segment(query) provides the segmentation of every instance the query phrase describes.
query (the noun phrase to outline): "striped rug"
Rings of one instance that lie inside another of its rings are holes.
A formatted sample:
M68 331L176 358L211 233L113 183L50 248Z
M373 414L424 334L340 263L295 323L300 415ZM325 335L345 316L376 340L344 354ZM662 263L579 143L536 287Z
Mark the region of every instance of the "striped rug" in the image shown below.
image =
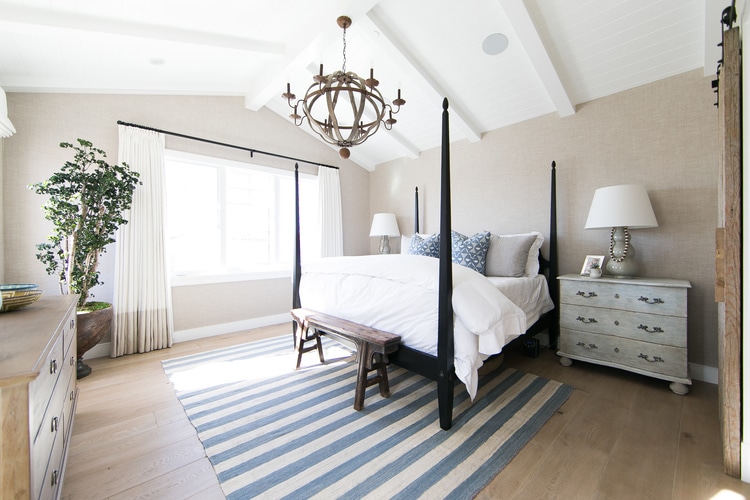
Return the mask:
M302 368L295 373L291 335L164 361L163 366L214 467L227 499L267 498L472 498L506 465L569 397L572 387L497 365L481 378L478 396L472 404L461 384L456 385L453 429L441 431L438 421L435 383L395 366L389 366L391 398L381 398L376 385L368 389L364 408L360 413L352 409L356 368L347 351L326 339L326 365L320 365L314 352L304 355Z

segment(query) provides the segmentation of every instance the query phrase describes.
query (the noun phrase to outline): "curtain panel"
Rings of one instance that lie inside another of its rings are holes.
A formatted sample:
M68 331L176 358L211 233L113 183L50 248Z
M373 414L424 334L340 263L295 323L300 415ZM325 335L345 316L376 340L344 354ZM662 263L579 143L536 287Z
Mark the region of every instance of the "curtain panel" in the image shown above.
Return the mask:
M320 257L335 257L343 255L343 230L339 170L321 166L318 172L319 194L319 214L321 241Z
M140 174L141 185L136 188L131 209L125 216L129 223L119 228L116 239L116 249L112 357L171 347L174 333L171 293L168 276L165 242L165 208L164 135L157 132L119 125L119 163L124 162Z

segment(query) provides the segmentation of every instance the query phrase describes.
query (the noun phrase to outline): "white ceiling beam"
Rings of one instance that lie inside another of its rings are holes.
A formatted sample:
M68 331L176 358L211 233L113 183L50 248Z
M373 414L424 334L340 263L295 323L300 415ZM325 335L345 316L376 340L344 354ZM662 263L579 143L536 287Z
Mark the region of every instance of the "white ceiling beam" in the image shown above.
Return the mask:
M548 54L528 12L522 0L498 0L524 49L557 111L561 117L575 114L575 108Z
M313 63L318 52L317 47L325 47L335 42L342 34L341 28L337 26L336 19L343 14L350 17L355 23L369 11L380 0L359 0L355 2L339 0L337 1L320 2L316 14L320 19L330 19L330 22L323 23L309 22L302 23L302 27L287 44L284 53L281 58L274 63L270 63L267 70L262 74L256 76L245 94L245 105L249 110L257 111L272 99L278 99L285 90L289 75L295 73Z
M398 36L378 14L376 8L368 13L366 17L358 21L367 35L373 37L373 42L377 43L387 57L399 67L405 76L422 85L420 91L428 95L432 95L436 102L442 103L443 97L449 97L446 91L428 69L411 52ZM462 106L455 96L450 96L451 110L451 125L457 128L471 142L481 141L481 131L470 114ZM381 35L375 40L374 36L375 31Z
M12 4L3 3L0 12L0 24L11 30L22 32L35 32L40 28L89 33L108 36L121 36L231 49L274 55L283 54L284 44L246 38L189 30L166 26L152 25L107 18L82 15Z

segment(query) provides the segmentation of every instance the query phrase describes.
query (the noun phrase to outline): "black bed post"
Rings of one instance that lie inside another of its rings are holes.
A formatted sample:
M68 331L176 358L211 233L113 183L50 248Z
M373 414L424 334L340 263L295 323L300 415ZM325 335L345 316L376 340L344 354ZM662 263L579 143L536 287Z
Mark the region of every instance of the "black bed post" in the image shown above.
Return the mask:
M414 198L415 202L414 211L414 234L420 233L419 232L419 214L418 191L418 187L415 187L415 193Z
M438 306L438 341L437 346L438 368L437 380L440 427L445 430L451 429L452 423L453 395L455 382L454 361L452 287L452 254L451 221L450 164L449 143L449 124L448 101L446 97L443 102L442 125L441 183L440 246L440 264Z
M552 313L552 320L548 330L550 349L556 349L559 332L559 287L557 282L558 272L557 224L556 201L556 162L552 160L551 169L550 218L550 240L548 280L550 294L555 307Z
M299 177L298 164L295 162L295 171L294 175L295 183L295 243L294 258L293 281L293 290L292 305L293 309L300 308L301 304L299 292L301 274L300 239L300 216L299 193ZM296 335L297 323L292 320L293 330L293 337L296 346Z

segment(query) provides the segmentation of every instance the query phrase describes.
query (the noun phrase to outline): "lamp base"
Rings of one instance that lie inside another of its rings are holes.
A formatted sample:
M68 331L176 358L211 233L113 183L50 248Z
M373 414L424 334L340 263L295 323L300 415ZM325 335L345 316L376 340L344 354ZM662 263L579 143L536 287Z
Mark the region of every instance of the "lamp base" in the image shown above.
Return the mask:
M381 237L379 249L379 253L382 254L390 254L391 252L391 248L389 242L389 237L385 235L381 236Z
M637 276L639 270L639 266L635 260L635 250L630 242L630 238L626 227L617 227L612 229L610 248L610 258L605 267L608 273L615 278L631 278Z

